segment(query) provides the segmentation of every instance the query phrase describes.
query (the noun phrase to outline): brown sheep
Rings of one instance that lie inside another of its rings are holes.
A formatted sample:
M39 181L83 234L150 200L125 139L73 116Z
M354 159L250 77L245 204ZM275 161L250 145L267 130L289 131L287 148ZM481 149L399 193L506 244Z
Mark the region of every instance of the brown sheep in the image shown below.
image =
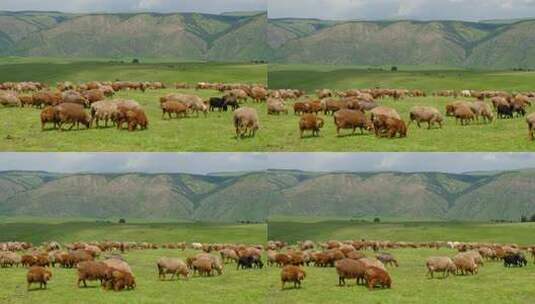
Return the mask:
M456 118L456 122L457 124L460 119L461 125L468 125L470 121L472 121L476 119L475 114L470 107L463 105L461 105L456 108L454 112L454 117Z
M149 124L148 119L144 111L140 108L135 108L127 110L119 107L118 109L117 122L117 129L123 129L123 124L127 123L127 128L129 132L134 132L139 126L139 129L143 130L147 129Z
M245 137L248 132L248 137L254 137L260 126L259 121L258 115L255 109L246 107L234 110L234 125L236 132L236 137L241 138Z
M275 253L274 260L275 264L276 264L280 267L286 266L286 265L290 264L291 260L291 258L288 254L282 253L277 253L276 255Z
M282 269L281 274L281 289L284 289L287 282L293 282L294 286L294 288L301 288L301 283L304 279L306 276L306 272L302 269L300 267L291 265L287 265Z
M388 107L381 106L379 107L374 108L370 111L371 113L371 120L374 121L376 120L376 117L381 116L389 117L401 120L401 116L399 114L395 109Z
M47 287L47 283L52 277L52 273L51 271L39 266L35 266L30 268L28 272L26 277L27 279L27 289L30 290L30 288L31 284L35 283L39 283L39 288L41 289L42 288L46 289Z
M91 115L92 123L95 122L98 129L100 120L105 120L105 127L107 127L109 121L113 121L117 118L118 114L118 108L116 102L107 100L102 100L104 101L99 101L91 104Z
M418 128L420 128L422 122L426 122L428 125L428 130L437 123L441 129L443 120L442 114L435 108L431 107L418 106L410 109L410 119L409 126L412 122L416 121Z
M534 132L535 128L535 113L531 113L533 114L528 115L526 119L526 121L528 125L529 139L533 141L534 140L535 140Z
M467 255L458 255L453 258L453 261L457 269L457 273L459 273L459 271L462 275L466 275L469 273L472 275L477 274L478 270L478 266L474 260L475 259L471 256Z
M0 91L0 105L7 107L19 107L21 106L21 102L19 98L15 92L8 92Z
M201 276L210 276L212 275L213 267L213 262L208 258L197 258L192 264L192 268Z
M322 127L323 129L324 123L324 122L323 118L321 118L313 114L304 114L301 118L299 122L299 127L301 139L302 137L303 139L304 131L312 131L312 137L319 136L319 134Z
M83 106L78 104L72 103L63 103L55 107L57 118L57 122L59 129L63 131L62 125L66 123L70 123L72 124L69 129L70 130L76 125L78 129L81 123L88 129L90 128L91 120L89 114L85 112Z
M370 267L366 269L365 274L365 278L367 282L368 288L369 290L373 290L376 286L380 286L382 288L391 288L392 282L391 278L387 271L384 270L380 268L374 267Z
M366 117L366 115L362 112L353 110L343 109L338 111L334 115L334 122L337 128L337 135L340 135L340 129L352 129L352 133L353 135L358 127L361 131L361 134L364 134L364 129L371 132L374 128L373 124L370 119Z
M120 291L124 289L134 289L136 286L135 277L130 273L125 271L114 269L109 277L106 281L104 287L105 289L109 290L113 289L115 291Z
M339 278L339 286L343 286L346 284L345 279L356 279L356 285L360 284L364 282L366 268L367 268L365 264L361 261L347 258L337 261L335 264L336 270L338 274Z
M105 95L104 94L101 90L97 89L91 89L93 90L89 90L82 93L82 95L87 101L90 104L100 101L104 100L105 99Z
M283 101L280 99L278 99L271 98L267 100L267 114L270 115L280 115L280 113L288 114L288 110L285 106Z
M59 120L58 122L57 112L55 108L51 106L48 106L44 109L43 109L40 115L41 125L43 132L45 129L45 127L47 123L51 123L53 124L53 128L56 129L58 125Z
M375 131L377 137L382 137L395 138L398 133L400 138L403 138L407 136L407 129L406 125L404 121L393 117L388 117L383 115L379 115L374 118L373 122Z
M443 274L443 278L444 278L448 277L450 273L455 274L457 268L452 260L448 257L429 257L426 262L426 266L428 270L428 274L432 279L433 277L434 272L442 272Z
M303 102L295 102L293 106L294 111L294 115L300 115L307 112L308 110L308 104Z
M94 281L99 280L102 285L111 269L109 266L102 262L90 261L79 262L77 267L78 277L77 286L80 287L80 283L83 282L84 287L87 287L87 281Z
M84 107L88 107L89 105L89 101L80 93L75 91L69 90L71 91L66 91L62 93L62 102L65 103L72 103L81 105Z
M479 120L479 117L483 117L484 121L489 123L493 121L494 117L491 107L486 103L482 101L477 101L473 103L471 108L475 114L477 119Z
M56 93L48 91L41 91L43 92L38 92L32 95L32 97L33 105L39 108L46 106L55 106L61 103L62 102L62 98L61 93Z
M164 102L160 104L160 106L162 110L162 119L166 118L165 117L165 114L168 114L170 120L172 118L172 114L175 114L177 119L181 116L183 117L187 117L188 113L188 106L178 101L170 100Z
M171 279L172 281L176 275L178 279L181 275L187 279L190 273L188 265L181 260L177 258L169 258L163 257L165 258L160 258L157 262L157 266L160 279L166 279L166 274L172 274Z

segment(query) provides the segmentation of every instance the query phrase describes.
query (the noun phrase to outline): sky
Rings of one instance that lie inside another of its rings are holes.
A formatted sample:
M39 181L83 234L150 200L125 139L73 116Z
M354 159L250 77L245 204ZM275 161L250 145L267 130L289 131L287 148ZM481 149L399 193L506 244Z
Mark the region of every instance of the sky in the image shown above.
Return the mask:
M56 11L81 13L88 12L125 12L146 11L166 13L169 12L194 12L218 14L222 12L237 11L256 11L260 10L265 11L267 6L266 0L112 0L26 0L0 0L0 10L18 11L23 10Z
M0 158L0 171L17 170L45 171L61 173L77 173L81 172L102 173L123 173L132 172L155 173L182 173L201 174L242 171L260 171L270 169L292 169L306 171L332 172L336 171L357 172L374 172L387 171L410 172L437 172L460 173L472 171L503 171L519 169L535 168L535 154L525 153L1 153Z
M535 17L535 0L291 0L268 0L268 17L273 18L294 17L339 20L357 19L366 20L401 19L432 20L460 20L473 21L495 19L510 19Z

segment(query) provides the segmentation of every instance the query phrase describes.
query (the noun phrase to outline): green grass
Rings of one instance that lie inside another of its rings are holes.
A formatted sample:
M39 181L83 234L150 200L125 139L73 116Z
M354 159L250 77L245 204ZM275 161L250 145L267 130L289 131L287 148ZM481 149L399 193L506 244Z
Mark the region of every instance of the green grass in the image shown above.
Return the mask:
M306 267L307 275L301 290L290 290L280 291L280 287L277 283L278 271L270 271L268 280L271 284L268 303L348 303L357 300L363 303L522 303L531 303L535 293L535 288L532 283L535 278L534 266L531 261L527 268L519 269L505 269L501 262L487 262L476 276L452 276L446 280L438 279L431 280L426 277L425 260L431 256L452 256L456 254L456 250L446 249L398 249L389 251L399 260L400 268L389 268L394 287L390 290L376 290L370 293L366 288L358 286L352 281L349 287L337 287L338 279L336 272L333 268ZM374 224L368 223L352 223L344 221L313 222L309 219L294 218L294 222L269 222L268 239L288 241L291 245L300 240L310 239L314 241L367 239L402 241L426 241L445 240L515 243L522 244L534 244L532 236L535 229L535 224L446 223L423 222ZM364 252L369 256L374 256L373 252Z
M4 117L0 123L0 151L73 152L87 151L106 152L304 152L391 152L473 152L534 151L535 145L528 139L525 119L499 120L491 124L476 123L469 126L457 125L454 119L447 118L443 129L419 129L414 125L410 126L408 138L391 140L377 138L371 134L355 135L336 136L335 127L331 117L326 117L326 124L319 138L308 137L301 139L298 134L299 117L292 115L268 116L264 104L257 104L250 101L243 106L255 107L259 113L261 127L256 137L239 140L235 139L231 111L224 113L209 113L208 117L162 120L158 101L160 96L177 91L173 89L143 92L118 92L116 98L130 98L139 101L146 110L150 121L149 130L131 133L113 128L64 132L52 131L40 132L39 109L1 108L0 113ZM535 72L493 72L450 70L421 71L413 67L411 71L391 72L365 70L354 67L343 70L336 70L329 66L287 66L275 65L270 67L269 82L272 88L286 87L302 89L311 93L317 88L341 89L374 87L419 88L429 92L440 89L479 89L530 90L535 79ZM210 81L257 83L266 83L266 65L252 65L199 63L154 63L137 65L90 61L74 62L55 59L50 63L32 59L27 62L0 64L0 81L38 80L53 83L64 80L79 81L124 79L133 80L160 80L168 83ZM443 111L446 104L454 98L408 98L402 101L387 99L380 101L382 105L394 107L406 120L411 107L418 105L434 106ZM215 91L179 90L183 93L197 94L204 98L222 95Z
M0 269L0 283L3 287L0 291L0 303L74 303L151 303L253 303L263 301L268 287L262 270L236 271L235 265L227 265L222 276L207 278L194 277L187 280L159 282L155 265L157 259L164 256L185 258L199 253L192 250L181 251L177 250L157 249L159 250L134 250L126 253L124 257L130 264L136 277L138 287L133 291L127 291L118 293L105 291L99 288L76 289L76 270L56 268L52 269L53 277L48 290L27 292L25 281L26 270L22 268ZM251 225L192 223L157 223L139 222L124 225L96 222L89 219L75 219L71 222L57 219L45 219L27 218L9 219L0 219L0 241L13 240L30 241L37 245L46 240L56 240L63 243L84 240L119 240L146 241L160 244L185 241L189 243L194 242L256 244L264 244L266 239L266 225Z
M306 267L307 276L300 290L280 290L280 269L276 267L266 267L262 270L236 270L234 264L227 264L222 276L207 278L192 277L188 280L172 281L158 281L155 263L157 259L164 256L185 258L198 252L189 249L183 252L179 250L158 249L154 250L132 250L123 256L131 265L137 281L137 287L134 291L108 292L96 287L79 289L75 287L76 270L55 268L48 290L26 291L25 278L26 269L20 268L10 268L0 269L0 303L18 304L27 303L148 303L348 303L357 300L363 303L490 303L530 303L535 295L533 265L520 269L505 269L499 262L487 262L477 276L457 277L430 280L426 278L425 259L430 256L443 255L453 256L456 251L448 249L401 249L389 251L399 260L400 267L388 269L393 279L393 288L389 290L377 290L372 292L351 282L349 287L337 287L338 278L333 268ZM56 219L28 218L0 218L0 240L29 240L35 243L52 239L62 242L111 239L116 240L150 241L161 244L168 242L191 241L227 243L266 244L266 225L250 225L187 223L151 223L140 220L126 225L98 223L90 219L73 219L67 222ZM318 222L307 218L294 218L292 222L269 222L269 238L290 241L309 239L316 241L368 238L417 241L422 240L458 240L531 243L535 225L530 224L440 223L429 222L409 223L356 224L345 221ZM373 256L373 252L365 252L368 256Z
M312 221L307 218L293 218L293 221L270 221L268 225L268 238L272 240L280 240L291 242L308 239L315 241L322 241L332 239L344 240L349 239L363 239L422 242L435 241L450 241L473 242L473 241L499 243L516 243L522 245L530 245L535 243L532 236L535 231L535 223L506 223L466 222L395 222L373 223L353 222L345 220Z

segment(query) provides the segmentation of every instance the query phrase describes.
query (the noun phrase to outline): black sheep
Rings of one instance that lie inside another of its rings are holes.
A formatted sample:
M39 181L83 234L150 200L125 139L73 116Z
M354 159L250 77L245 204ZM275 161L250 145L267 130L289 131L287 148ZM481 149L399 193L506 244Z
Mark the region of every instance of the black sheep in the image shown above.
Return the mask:
M519 254L512 254L508 255L503 258L504 262L504 267L520 267L527 266L527 261L523 255Z

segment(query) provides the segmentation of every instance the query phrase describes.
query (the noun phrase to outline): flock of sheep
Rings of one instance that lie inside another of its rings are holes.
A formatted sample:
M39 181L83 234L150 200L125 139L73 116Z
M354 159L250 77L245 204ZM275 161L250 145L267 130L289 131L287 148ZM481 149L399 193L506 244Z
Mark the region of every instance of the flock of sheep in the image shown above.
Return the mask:
M160 245L144 242L80 242L62 245L57 242L47 242L37 247L25 242L12 242L0 243L0 264L1 268L22 266L28 267L27 278L28 289L34 284L39 284L39 289L46 289L48 281L52 279L52 268L57 267L77 270L77 288L87 287L87 281L98 281L104 289L117 291L136 288L136 281L131 267L122 256L125 252L140 250L152 250L160 248L183 251L187 249L196 250L200 253L188 256L186 260L175 257L162 257L155 261L155 273L161 281L167 279L167 275L171 275L170 279L188 278L193 275L203 277L222 275L225 264L236 263L236 269L260 269L264 267L263 256L267 256L267 266L281 268L281 286L283 290L287 283L293 284L294 288L299 288L306 277L305 267L334 268L340 286L347 285L346 280L355 280L357 285L364 285L371 290L375 288L391 288L393 283L387 267L404 267L392 253L395 249L442 248L456 249L459 253L454 256L433 256L426 259L427 276L432 279L435 273L441 273L444 278L450 275L475 275L486 261L502 261L505 267L525 267L528 263L525 254L531 254L535 264L535 246L526 246L495 244L447 242L432 242L422 243L360 240L348 241L331 240L324 243L317 243L310 241L302 241L292 246L280 241L270 241L265 245L178 243L171 243Z
M260 128L260 120L256 108L243 106L247 100L265 103L268 115L288 114L291 106L295 115L301 116L297 127L302 138L305 132L311 132L312 136L318 136L325 123L325 119L319 114L332 115L338 136L345 129L371 132L380 137L406 137L408 126L415 122L419 128L425 122L428 128L437 127L442 128L444 116L439 109L429 106L416 106L410 109L407 123L394 108L380 105L380 101L385 98L401 100L407 97L426 97L427 93L421 90L374 89L351 90L336 92L327 89L317 90L315 96L307 96L303 91L289 89L271 90L261 85L210 83L199 83L195 86L177 82L175 89L217 90L224 95L206 99L193 94L171 93L161 97L159 101L162 112L162 118L185 117L189 115L202 113L206 116L208 112L234 110L233 122L237 137L254 136ZM43 84L30 82L0 84L0 105L43 108L41 115L42 129L49 123L61 130L63 125L70 124L70 129L82 125L88 128L94 124L98 129L103 122L106 127L110 122L120 129L126 128L130 131L148 128L149 119L142 106L135 100L111 99L116 92L123 90L145 90L167 89L166 85L160 82L93 82L77 85L67 82L57 84L56 88L52 89ZM456 99L464 98L445 105L445 115L455 118L462 125L467 125L474 121L492 122L495 118L502 119L510 119L526 116L535 93L531 92L475 91L465 90L460 92L454 91L445 91L433 92L433 96L452 97ZM530 138L534 140L535 113L527 116L526 121L528 125Z

